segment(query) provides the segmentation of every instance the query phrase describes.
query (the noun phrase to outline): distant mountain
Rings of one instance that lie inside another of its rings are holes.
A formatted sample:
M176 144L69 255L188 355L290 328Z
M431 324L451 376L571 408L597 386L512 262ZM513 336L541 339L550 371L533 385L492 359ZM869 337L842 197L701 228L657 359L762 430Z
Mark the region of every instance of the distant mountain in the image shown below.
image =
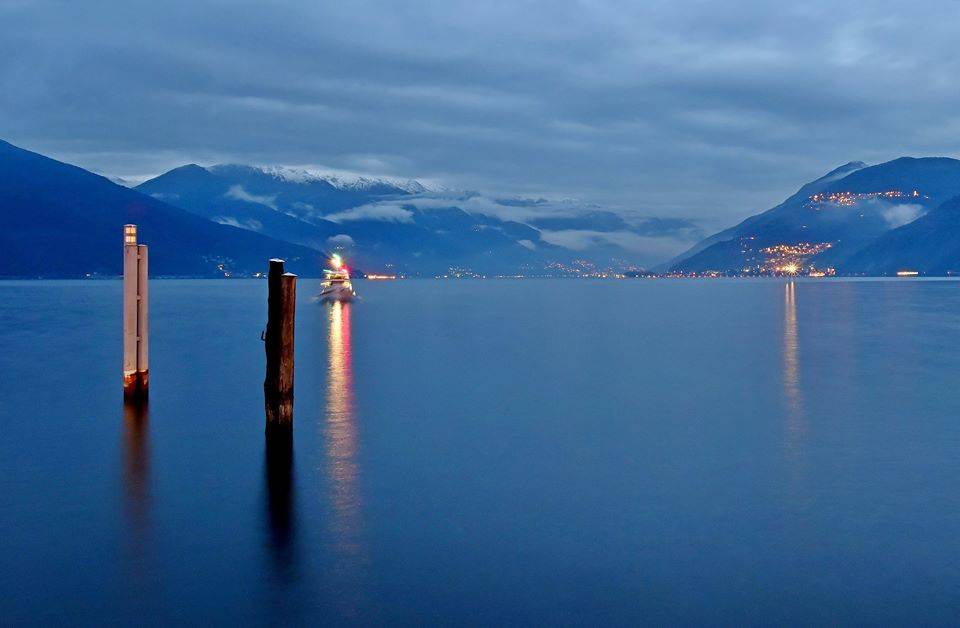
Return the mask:
M263 270L269 257L284 256L294 272L316 276L329 249L344 249L355 268L429 275L451 272L584 274L610 266L629 269L644 249L687 243L700 235L696 225L686 220L625 215L569 202L538 199L494 199L471 193L430 190L416 181L341 176L292 169L228 165L208 167L187 164L129 190L103 177L0 141L0 277L66 277L120 274L120 226L131 221L139 225L142 240L151 245L151 270L153 275L196 276L248 275ZM680 272L769 273L836 269L839 274L891 274L904 268L930 274L960 273L960 161L946 158L903 158L873 166L853 161L804 186L779 205L701 241L663 267Z
M316 251L234 227L217 224L151 197L115 184L106 178L0 141L0 277L76 277L88 274L117 275L122 271L122 224L138 223L141 240L150 246L150 269L152 275L223 276L224 272L247 274L264 270L270 257L286 257L292 271L307 275L318 274L321 261Z
M566 216L562 215L558 216L546 215L532 218L528 220L529 224L539 229L554 231L577 230L591 230L608 232L621 231L629 231L631 227L622 216L612 212L597 210L590 210L574 215Z
M342 247L358 266L375 269L388 267L412 274L438 274L453 268L488 273L580 273L584 267L638 269L638 260L651 261L703 236L698 226L683 218L627 217L570 200L551 201L541 198L490 198L478 193L429 188L414 180L354 177L277 167L226 165L203 167L193 164L179 167L138 186L138 190L212 220L323 250Z
M112 177L107 177L110 181L120 186L124 187L131 188L135 187L135 184L128 180L121 177L111 176Z
M324 249L328 238L340 232L338 225L321 219L308 222L299 216L309 216L319 199L330 200L340 209L354 202L364 202L369 197L350 192L342 198L339 190L326 183L304 186L283 181L256 169L240 166L229 166L206 168L191 164L177 168L137 186L136 190L210 220L318 249Z
M857 257L860 251L885 234L915 220L960 193L960 161L946 158L902 158L870 167L858 162L851 162L806 185L779 205L706 239L666 265L670 270L688 273L700 273L710 271L742 273L774 272L785 267L832 269L846 273L849 261Z
M833 182L855 171L866 167L865 162L853 161L843 165L829 172L815 181L805 184L795 193L778 206L761 214L749 217L739 224L711 236L699 242L688 250L660 266L658 270L664 271L673 269L678 270L683 268L681 263L717 243L737 240L737 234L746 231L766 214L803 201Z
M231 164L206 167L191 164L177 168L137 186L138 190L212 219L231 224L258 221L266 217L264 209L302 221L323 222L324 216L385 198L398 198L425 191L425 187L415 181L407 181L326 174L280 167L259 167Z
M344 248L358 267L375 269L391 268L410 273L435 274L454 268L471 269L486 272L516 272L521 269L543 269L552 259L569 257L570 252L541 240L539 231L525 224L467 212L457 206L457 200L429 196L430 190L416 181L339 176L287 169L232 165L202 167L191 164L170 171L138 186L137 190L219 223L231 225L322 250Z

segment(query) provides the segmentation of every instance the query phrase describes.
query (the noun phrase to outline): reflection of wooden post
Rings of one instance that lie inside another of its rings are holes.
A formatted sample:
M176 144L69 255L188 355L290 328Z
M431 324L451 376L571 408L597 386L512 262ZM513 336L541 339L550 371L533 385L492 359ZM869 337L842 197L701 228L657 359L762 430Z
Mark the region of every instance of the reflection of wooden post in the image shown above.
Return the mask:
M148 266L146 245L137 245L137 225L124 225L123 323L123 342L124 352L123 361L124 395L126 399L133 401L144 401L148 395L148 330L147 326L148 314Z
M284 260L271 259L268 277L268 320L264 338L266 355L266 375L264 383L264 393L267 430L284 429L292 429L293 412L294 356L294 333L296 290L296 275L284 272Z
M294 534L293 463L293 446L292 431L288 429L268 429L265 439L265 455L267 502L271 543L274 555L280 568L289 567L293 556L289 551ZM283 569L282 573L288 573L289 569Z

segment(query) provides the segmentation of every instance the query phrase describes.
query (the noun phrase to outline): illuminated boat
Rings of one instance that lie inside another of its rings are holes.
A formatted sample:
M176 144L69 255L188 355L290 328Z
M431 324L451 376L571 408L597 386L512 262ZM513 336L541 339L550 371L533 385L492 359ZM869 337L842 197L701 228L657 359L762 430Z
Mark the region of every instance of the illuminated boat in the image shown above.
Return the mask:
M324 278L321 284L321 289L319 297L321 301L351 301L356 295L350 279L349 270L344 264L340 254L332 254L330 261L331 269L324 269Z

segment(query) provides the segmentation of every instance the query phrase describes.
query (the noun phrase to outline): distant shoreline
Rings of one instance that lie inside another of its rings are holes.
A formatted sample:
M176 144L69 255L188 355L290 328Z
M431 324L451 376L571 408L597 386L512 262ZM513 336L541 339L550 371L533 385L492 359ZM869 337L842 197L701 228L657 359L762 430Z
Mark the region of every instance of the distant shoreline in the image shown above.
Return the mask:
M807 283L865 281L960 281L960 276L940 275L927 275L903 277L894 275L858 275L823 277L792 276L766 276L746 275L740 276L731 275L714 277L704 276L691 277L663 276L609 277L545 276L499 276L477 277L439 277L419 276L398 278L390 281L500 281L515 280L519 281L558 280L628 281L633 280L693 281L764 281L773 282L796 281ZM63 276L33 277L14 276L0 277L0 282L33 282L60 281L119 282L124 278L117 276L89 277ZM151 276L150 280L169 281L216 281L220 282L241 281L264 281L265 277L167 276ZM315 276L301 276L302 279L310 280L322 278ZM366 279L359 276L360 281Z

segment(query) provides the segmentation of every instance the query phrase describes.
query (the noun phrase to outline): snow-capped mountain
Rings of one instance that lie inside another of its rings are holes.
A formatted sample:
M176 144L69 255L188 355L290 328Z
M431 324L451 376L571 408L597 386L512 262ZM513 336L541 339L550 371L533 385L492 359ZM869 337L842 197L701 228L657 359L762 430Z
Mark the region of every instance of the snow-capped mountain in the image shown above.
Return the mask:
M393 188L411 194L418 194L439 190L438 186L427 186L416 180L391 177L372 177L347 171L329 170L323 170L307 167L261 165L252 167L280 181L301 184L307 184L319 182L325 182L338 189L344 190L361 191L373 189ZM225 166L212 166L214 171Z
M137 190L214 221L255 231L322 251L335 247L348 248L356 266L407 268L423 273L440 273L451 267L480 268L486 271L514 271L523 263L542 268L555 247L540 240L539 231L524 224L466 212L450 201L433 202L427 207L417 207L428 188L415 181L398 181L385 178L363 177L290 168L220 165L205 168L187 164L140 185Z
M0 276L31 277L79 277L87 274L115 275L121 272L122 258L118 252L123 224L138 223L141 237L151 245L150 270L155 275L222 276L226 273L241 275L264 271L269 257L284 256L294 272L318 275L320 257L316 251L245 230L213 223L189 212L114 183L107 178L0 141L0 257Z
M616 214L569 201L487 197L475 192L457 192L416 181L278 166L250 166L232 164L203 167L188 164L137 186L138 190L218 222L255 231L321 250L348 244L359 264L405 266L425 273L467 267L483 272L498 270L516 272L522 265L529 271L543 270L552 263L586 258L606 265L613 259L624 269L665 258L702 235L689 221L643 217L627 220Z

